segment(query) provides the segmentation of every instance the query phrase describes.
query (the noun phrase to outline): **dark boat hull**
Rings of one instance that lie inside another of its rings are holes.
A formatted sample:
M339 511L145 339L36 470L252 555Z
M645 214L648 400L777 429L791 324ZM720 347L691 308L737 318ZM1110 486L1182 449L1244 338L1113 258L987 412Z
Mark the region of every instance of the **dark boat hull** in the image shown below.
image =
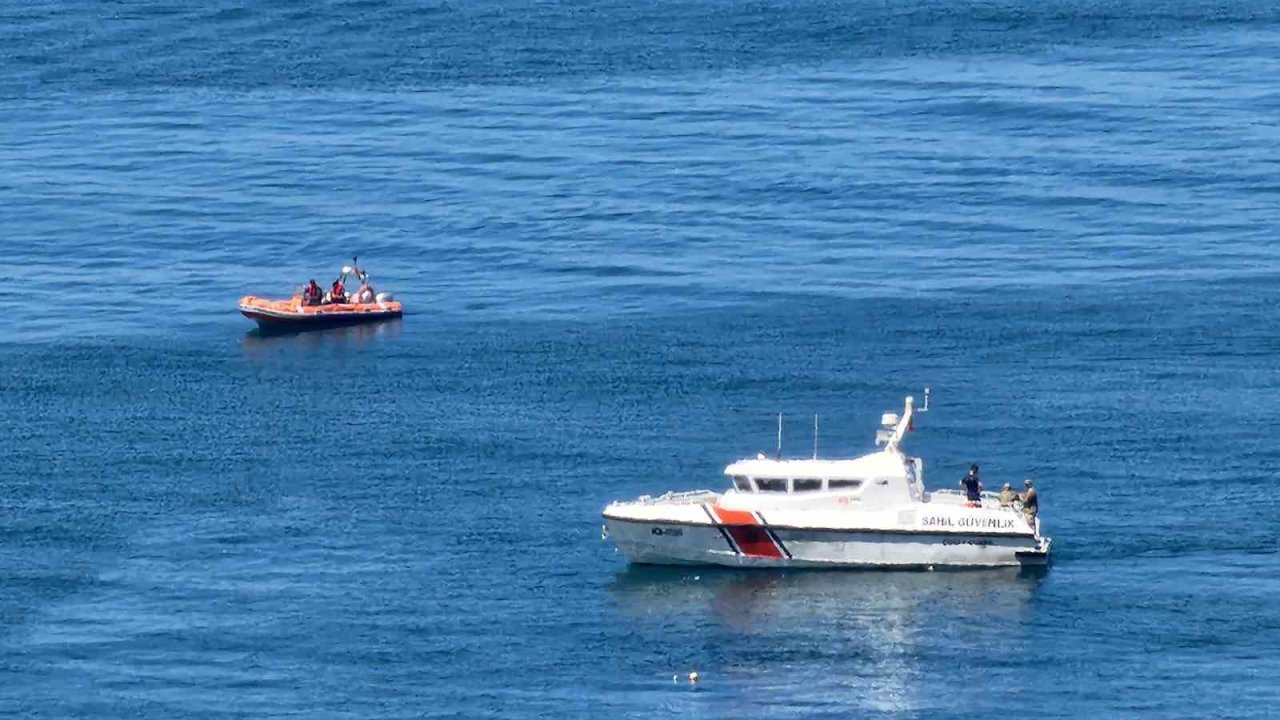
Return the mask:
M244 316L256 322L262 330L298 330L302 329L336 327L378 322L402 317L402 310L372 313L315 315L311 316L285 316L270 314L259 310L240 310Z

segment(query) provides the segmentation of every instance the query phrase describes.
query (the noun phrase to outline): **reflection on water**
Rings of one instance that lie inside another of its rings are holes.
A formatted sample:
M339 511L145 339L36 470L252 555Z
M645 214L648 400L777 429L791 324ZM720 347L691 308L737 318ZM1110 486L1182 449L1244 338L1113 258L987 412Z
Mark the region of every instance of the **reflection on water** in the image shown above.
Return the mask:
M375 342L397 337L402 333L402 320L398 317L377 322L325 328L266 330L259 328L246 332L242 341L242 349L247 357L264 355L283 349L315 350L322 348L338 348L360 350Z
M831 619L863 614L873 616L914 611L935 606L964 611L969 614L1006 616L1027 604L1044 573L1043 569L1002 568L959 572L903 572L809 570L775 571L639 566L630 566L615 577L609 590L623 609L644 614L655 612L691 612L708 607L725 624L747 630L760 621L804 620L817 616Z
M921 675L922 659L931 655L968 652L967 646L980 637L979 647L998 650L1003 643L1026 641L1018 629L1031 612L1044 571L1012 568L961 572L898 572L807 570L781 572L703 568L631 567L616 576L608 589L619 610L642 628L651 620L668 631L686 626L711 648L730 648L718 670L725 682L742 683L770 696L787 697L802 683L807 696L835 707L895 712L917 710L927 701L912 694L929 680ZM793 677L758 676L755 667L790 667ZM796 714L793 710L778 707L780 715Z

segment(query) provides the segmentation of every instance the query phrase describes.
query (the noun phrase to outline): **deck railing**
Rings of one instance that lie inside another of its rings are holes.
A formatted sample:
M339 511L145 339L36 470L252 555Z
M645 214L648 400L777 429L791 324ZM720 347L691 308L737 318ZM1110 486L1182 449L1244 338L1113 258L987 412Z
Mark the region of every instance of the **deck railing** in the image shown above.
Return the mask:
M612 504L619 505L644 505L667 504L674 505L697 504L705 502L719 495L713 490L693 490L691 491L669 492L657 497L645 495L630 501L620 501Z
M953 489L928 490L928 495L931 499L935 498L939 498L946 502L964 503L967 499L967 495L964 491ZM990 504L996 507L1000 507L999 498L999 493L985 490L981 492L981 499L984 507ZM1015 497L1010 507L1021 507L1021 500Z

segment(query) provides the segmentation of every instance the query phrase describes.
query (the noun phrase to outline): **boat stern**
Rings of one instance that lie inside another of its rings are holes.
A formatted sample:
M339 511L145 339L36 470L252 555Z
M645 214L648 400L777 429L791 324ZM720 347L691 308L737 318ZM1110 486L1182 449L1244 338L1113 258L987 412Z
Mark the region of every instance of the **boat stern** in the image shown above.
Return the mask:
M1052 545L1052 538L1036 536L1036 548L1018 551L1016 557L1020 565L1026 567L1042 567L1047 565L1049 561L1050 550Z

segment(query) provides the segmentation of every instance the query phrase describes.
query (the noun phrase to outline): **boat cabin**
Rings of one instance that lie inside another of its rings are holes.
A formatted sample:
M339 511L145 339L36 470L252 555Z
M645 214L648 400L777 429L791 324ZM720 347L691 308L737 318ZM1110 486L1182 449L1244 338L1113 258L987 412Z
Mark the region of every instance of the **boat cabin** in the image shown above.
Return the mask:
M924 501L925 495L922 480L922 461L896 452L881 451L853 459L839 460L804 459L792 460L773 459L762 456L736 462L726 467L724 472L732 480L733 488L725 495L767 503L771 500L790 505L808 500L829 503L835 500L841 504L857 503L878 506Z

